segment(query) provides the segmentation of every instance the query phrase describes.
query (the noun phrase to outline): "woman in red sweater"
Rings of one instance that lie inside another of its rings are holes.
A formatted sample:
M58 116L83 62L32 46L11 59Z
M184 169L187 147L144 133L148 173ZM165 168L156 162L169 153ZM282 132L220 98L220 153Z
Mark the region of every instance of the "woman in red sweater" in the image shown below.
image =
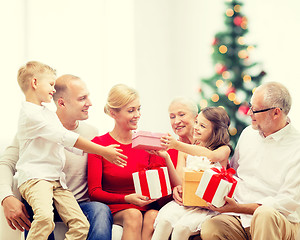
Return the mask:
M144 196L135 193L135 191L132 177L132 173L145 168L152 162L158 162L165 164L163 159L149 153L143 150L136 149L132 149L132 130L136 130L138 121L140 117L140 103L138 93L134 90L122 84L118 84L110 90L105 108L105 112L115 120L115 125L112 131L101 136L95 137L92 141L103 146L114 144L119 144L118 149L122 149L122 153L128 157L127 164L124 168L119 167L107 161L103 161L103 157L97 155L89 154L88 159L88 183L90 199L93 201L99 201L107 204L110 208L113 215L113 223L123 226L123 234L122 239L133 239L138 240L143 239L151 239L153 232L153 224L158 211L150 208L149 204L154 201Z

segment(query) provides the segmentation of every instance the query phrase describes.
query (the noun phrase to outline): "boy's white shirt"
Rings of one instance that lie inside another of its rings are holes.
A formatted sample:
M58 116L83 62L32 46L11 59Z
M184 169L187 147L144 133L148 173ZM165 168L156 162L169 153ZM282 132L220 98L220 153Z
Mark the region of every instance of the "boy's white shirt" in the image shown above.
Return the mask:
M66 175L66 179L67 185L69 189L73 193L75 197L78 202L89 201L87 185L87 154L82 155L74 154L69 151L65 151L66 157L66 163L63 170ZM11 144L7 147L3 153L0 158L0 205L4 199L9 196L13 196L13 177L16 171L15 167L17 162L19 158L19 144L16 135ZM77 128L71 131L75 132L89 140L93 139L96 136L100 134L97 128L89 124L85 121L79 121Z
M72 148L80 135L64 128L56 114L56 113L44 106L40 106L29 102L23 102L19 117L17 137L19 142L19 159L16 165L16 169L18 174L18 187L27 180L36 178L54 181L59 180L63 188L67 188L66 184L65 175L62 170L65 164L65 158L64 147ZM82 150L78 152L82 154Z

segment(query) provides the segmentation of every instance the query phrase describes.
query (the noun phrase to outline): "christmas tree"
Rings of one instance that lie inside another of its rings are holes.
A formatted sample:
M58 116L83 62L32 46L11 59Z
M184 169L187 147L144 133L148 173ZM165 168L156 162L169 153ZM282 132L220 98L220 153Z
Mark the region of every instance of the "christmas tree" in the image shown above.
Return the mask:
M244 128L250 124L250 117L246 115L249 109L248 103L256 87L261 84L265 72L261 70L257 62L251 63L250 58L250 53L256 46L246 44L244 35L248 32L247 23L247 19L241 12L242 5L241 1L231 0L226 2L225 22L226 30L222 32L217 33L212 43L212 59L215 69L212 77L201 80L200 94L201 96L200 109L209 106L221 106L225 108L231 120L231 124L229 130L231 137L231 143L234 148L240 135Z

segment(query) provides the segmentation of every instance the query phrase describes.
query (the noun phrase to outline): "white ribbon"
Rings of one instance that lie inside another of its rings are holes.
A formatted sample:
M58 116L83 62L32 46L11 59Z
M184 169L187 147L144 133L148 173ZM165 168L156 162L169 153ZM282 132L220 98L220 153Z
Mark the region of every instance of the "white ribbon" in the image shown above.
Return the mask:
M201 171L199 170L205 171L206 169L210 169L210 168L215 166L207 157L203 156L194 156L188 155L186 161L186 170L193 171Z

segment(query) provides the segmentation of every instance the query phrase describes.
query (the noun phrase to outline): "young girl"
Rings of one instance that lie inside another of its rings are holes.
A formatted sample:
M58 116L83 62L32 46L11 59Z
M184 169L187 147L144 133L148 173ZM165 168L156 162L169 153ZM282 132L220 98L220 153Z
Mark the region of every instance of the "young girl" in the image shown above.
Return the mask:
M188 167L195 158L190 156L205 156L213 163L217 163L223 166L227 167L229 157L231 150L229 143L230 140L228 130L230 120L225 110L220 107L207 107L201 111L196 120L194 128L194 145L187 144L179 141L172 137L170 135L162 138L162 145L170 148L174 148L180 151L180 152L176 169L177 177L174 173L174 167L171 166L170 158L166 152L160 152L159 155L165 158L170 174L171 181L181 183L183 178L184 167ZM181 240L188 239L190 235L194 235L200 230L202 222L216 213L210 210L198 207L186 207L176 201L171 201L160 210L154 224L155 230L152 240L168 239L172 231L171 240L179 239Z

